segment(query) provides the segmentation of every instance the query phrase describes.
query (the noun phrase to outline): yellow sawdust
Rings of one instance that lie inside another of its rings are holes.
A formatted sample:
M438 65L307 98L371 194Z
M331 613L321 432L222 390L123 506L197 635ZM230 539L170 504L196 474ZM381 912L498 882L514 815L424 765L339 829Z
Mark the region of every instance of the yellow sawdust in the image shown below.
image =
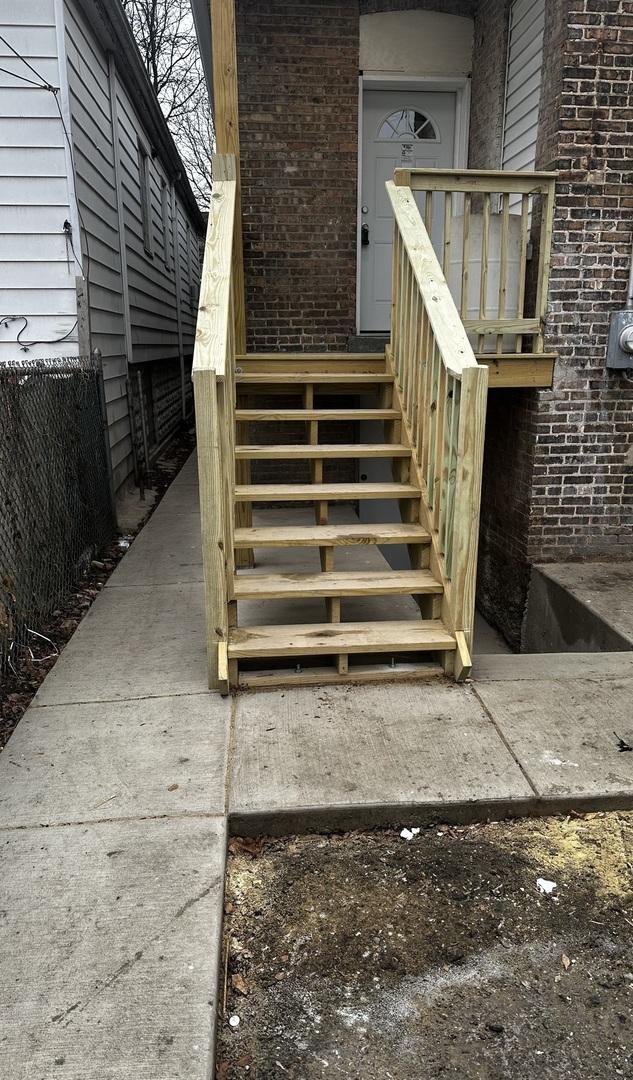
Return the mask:
M541 876L557 881L559 885L568 884L574 879L591 877L593 886L600 895L614 897L633 897L633 813L629 812L591 814L563 819L553 818L516 822L508 829L507 834L513 845L518 845L541 870ZM500 840L505 830L500 830L495 839Z

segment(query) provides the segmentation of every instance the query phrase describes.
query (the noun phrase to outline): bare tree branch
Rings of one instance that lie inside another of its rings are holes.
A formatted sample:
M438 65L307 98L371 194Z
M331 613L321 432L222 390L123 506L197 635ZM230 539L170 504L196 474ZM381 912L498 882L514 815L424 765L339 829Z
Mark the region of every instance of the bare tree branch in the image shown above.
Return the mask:
M120 0L131 26L151 83L187 171L192 188L203 209L208 207L211 179L211 156L215 141L209 101L196 37L188 0Z

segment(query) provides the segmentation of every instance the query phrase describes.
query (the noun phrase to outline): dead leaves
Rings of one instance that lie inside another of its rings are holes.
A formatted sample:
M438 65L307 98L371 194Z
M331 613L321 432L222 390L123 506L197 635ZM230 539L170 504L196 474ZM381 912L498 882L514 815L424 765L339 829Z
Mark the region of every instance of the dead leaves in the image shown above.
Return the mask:
M238 973L231 976L231 983L232 989L243 996L247 996L249 991L246 980L242 974Z
M233 855L246 855L252 858L255 858L261 855L264 849L265 842L263 838L235 837L228 845L229 852Z

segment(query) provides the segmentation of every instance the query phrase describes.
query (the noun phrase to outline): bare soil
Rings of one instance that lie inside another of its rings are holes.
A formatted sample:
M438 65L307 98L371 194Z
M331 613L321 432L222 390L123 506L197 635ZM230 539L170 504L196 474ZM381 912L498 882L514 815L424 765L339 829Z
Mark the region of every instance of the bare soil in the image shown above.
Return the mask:
M442 826L426 829L407 842L398 830L271 840L235 840L231 843L226 887L225 972L216 1075L223 1080L246 1077L304 1080L336 1076L352 1080L502 1080L604 1080L633 1075L633 813L615 813L458 827ZM538 878L557 883L550 896L539 891Z
M8 671L0 681L0 753L4 747L45 677L54 665L66 645L133 540L155 510L169 486L189 457L195 445L195 441L191 433L183 431L156 462L152 474L152 484L156 497L146 516L133 531L115 534L110 542L97 552L94 559L81 575L74 588L62 598L50 617L34 628L49 641L32 641L33 659L24 653L14 672Z

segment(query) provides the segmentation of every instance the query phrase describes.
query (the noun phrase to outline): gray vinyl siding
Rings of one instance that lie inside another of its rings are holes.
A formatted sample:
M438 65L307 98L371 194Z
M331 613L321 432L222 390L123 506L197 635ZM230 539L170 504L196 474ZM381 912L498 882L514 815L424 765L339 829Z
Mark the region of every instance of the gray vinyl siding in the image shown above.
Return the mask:
M24 323L15 321L0 327L0 362L22 357L37 358L77 354L75 277L81 272L64 238L63 223L72 219L67 154L63 125L51 91L24 82L19 76L38 81L29 68L0 41L0 66L10 73L0 72L0 288L2 292L2 315L24 315L28 320L22 339L43 341L23 353L15 340ZM35 69L45 82L61 86L54 0L3 0L0 13L0 33ZM71 332L65 342L56 341Z
M90 316L93 347L99 348L103 354L106 399L115 490L120 488L132 473L132 432L126 382L129 364L157 364L162 374L171 361L174 371L180 372L174 255L181 249L180 232L188 226L189 216L177 197L178 233L175 224L165 237L162 183L168 183L168 205L171 218L171 181L159 156L153 156L154 147L118 73L114 89L119 138L120 182L124 236L120 237L110 88L107 56L73 0L65 0L69 84L78 200L87 236L90 256ZM149 248L144 237L139 146L146 150L149 186L148 225L150 236ZM167 411L172 415L174 394L170 391L156 398L157 416L152 418L152 430L165 431ZM121 277L121 245L126 258L132 355L127 356L123 285ZM186 366L190 365L195 327L188 304L184 303L184 346ZM199 279L199 265L180 264L187 291L192 276ZM165 418L159 416L164 403Z
M114 486L116 492L126 481L132 472L132 450L126 386L125 334L117 212L116 185L107 60L87 23L71 1L65 4L66 45L77 197L83 225L84 249L88 256L91 345L101 350Z
M503 168L510 170L531 170L535 167L542 66L545 0L515 0L511 4L504 126L503 151Z

